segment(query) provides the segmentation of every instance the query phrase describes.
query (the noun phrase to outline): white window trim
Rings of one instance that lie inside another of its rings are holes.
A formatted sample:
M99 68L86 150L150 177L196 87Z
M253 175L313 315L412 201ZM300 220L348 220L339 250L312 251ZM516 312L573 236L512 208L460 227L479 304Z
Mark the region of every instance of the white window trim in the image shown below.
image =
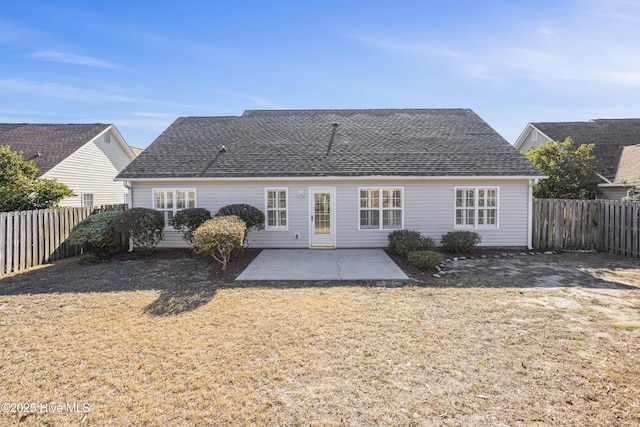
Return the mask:
M264 197L265 195L264 203L265 211L265 231L288 231L290 219L289 214L289 206L288 187L265 187ZM285 208L284 208L286 220L286 226L269 226L268 222L269 210L282 210L282 208L278 208L276 209L272 208L268 208L268 195L269 191L285 191Z
M358 231L379 231L381 230L390 232L396 230L400 230L404 228L405 199L404 192L404 187L398 186L368 186L364 187L358 187L357 196L357 215ZM363 190L377 190L379 195L379 204L378 208L379 214L379 221L378 228L361 228L360 213L363 210L373 210L370 208L360 208L360 192ZM397 210L397 208L383 208L382 197L383 199L383 190L400 190L401 200L401 223L399 228L384 228L384 210Z
M461 186L457 187L454 187L453 212L453 219L454 229L459 230L479 229L486 230L494 230L500 228L500 187L496 186ZM479 190L496 190L496 208L489 208L496 211L496 225L478 225L478 211L481 209L488 209L479 207L479 195L478 197ZM458 190L474 190L474 221L473 225L457 224L456 217L457 219L457 212L459 208L456 206L457 194Z
M156 204L156 197L155 195L157 191L161 191L170 192L173 194L173 208L171 209L174 216L179 210L183 210L177 208L177 191L192 191L194 194L194 207L198 207L197 198L197 192L195 188L184 188L173 187L169 188L152 188L152 201L153 209L163 213L169 211L169 209L159 209ZM165 229L173 230L173 226L171 225L165 220Z
M538 131L535 129L533 129L531 133L531 141L537 141L538 139Z

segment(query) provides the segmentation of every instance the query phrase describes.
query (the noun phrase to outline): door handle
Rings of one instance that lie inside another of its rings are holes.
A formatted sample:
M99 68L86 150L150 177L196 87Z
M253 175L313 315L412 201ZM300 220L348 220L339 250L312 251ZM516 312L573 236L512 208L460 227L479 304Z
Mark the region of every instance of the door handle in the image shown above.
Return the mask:
M312 214L311 219L312 223L314 221L314 217Z

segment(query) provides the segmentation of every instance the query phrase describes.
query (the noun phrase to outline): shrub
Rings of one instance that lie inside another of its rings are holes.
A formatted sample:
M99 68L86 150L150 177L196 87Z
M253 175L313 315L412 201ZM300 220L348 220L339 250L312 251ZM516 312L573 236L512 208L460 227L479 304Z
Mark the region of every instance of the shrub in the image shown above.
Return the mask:
M173 227L177 230L182 232L185 239L191 243L193 231L203 224L206 220L211 219L211 215L208 209L202 208L189 208L177 212L173 219Z
M161 212L152 209L144 208L133 208L123 212L116 218L115 223L116 230L123 233L132 240L135 246L147 250L154 249L163 237L164 218Z
M242 245L246 229L246 225L243 220L236 216L220 216L206 221L193 232L192 243L193 250L197 253L205 254L211 256L222 265L222 270L226 270L226 266L234 250Z
M69 237L68 242L73 245L81 245L90 253L98 257L106 256L118 246L118 235L115 229L114 224L115 219L120 215L120 212L112 212L104 212L91 215L72 228Z
M445 250L458 254L465 253L475 248L481 241L481 237L478 233L469 231L459 230L444 234L442 237L442 244Z
M246 242L249 228L259 230L265 228L265 216L263 212L253 206L246 204L233 204L221 207L215 215L215 217L228 216L238 216L246 225L247 232L245 234L243 241L243 246Z
M444 258L443 254L437 252L425 250L418 251L410 251L407 257L409 263L423 270L432 270L438 265L442 263Z
M390 252L403 257L407 257L408 253L412 251L425 250L430 250L435 249L436 245L432 238L423 236L420 232L413 230L396 230L388 235L388 249Z

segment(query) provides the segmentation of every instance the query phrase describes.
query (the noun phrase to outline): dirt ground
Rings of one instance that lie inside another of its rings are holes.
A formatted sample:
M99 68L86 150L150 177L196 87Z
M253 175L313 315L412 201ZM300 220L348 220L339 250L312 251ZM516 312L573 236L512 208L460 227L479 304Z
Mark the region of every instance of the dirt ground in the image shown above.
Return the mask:
M91 263L70 259L0 280L0 424L33 425L473 425L509 426L560 425L632 426L640 423L640 260L587 252L569 252L551 255L486 251L465 259L449 260L438 278L401 265L412 279L403 284L378 282L238 283L231 281L260 251L250 250L223 274L209 259L192 256L188 251L160 252L151 256L123 254L106 263Z

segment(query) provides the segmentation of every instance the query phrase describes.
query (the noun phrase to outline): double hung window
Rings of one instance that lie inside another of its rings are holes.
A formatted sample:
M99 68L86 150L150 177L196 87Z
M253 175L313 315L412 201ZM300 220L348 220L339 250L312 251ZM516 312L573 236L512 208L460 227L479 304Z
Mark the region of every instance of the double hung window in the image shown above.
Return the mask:
M288 192L286 188L266 188L266 225L265 229L268 231L286 231L288 228L287 222L288 212L288 201L287 194Z
M498 188L492 187L475 187L473 188L455 188L455 228L498 228Z
M165 226L172 226L174 215L179 211L184 209L196 207L195 193L195 189L154 189L154 208L164 214Z
M359 188L359 227L361 230L366 229L388 229L393 230L402 228L403 210L403 193L402 188Z

